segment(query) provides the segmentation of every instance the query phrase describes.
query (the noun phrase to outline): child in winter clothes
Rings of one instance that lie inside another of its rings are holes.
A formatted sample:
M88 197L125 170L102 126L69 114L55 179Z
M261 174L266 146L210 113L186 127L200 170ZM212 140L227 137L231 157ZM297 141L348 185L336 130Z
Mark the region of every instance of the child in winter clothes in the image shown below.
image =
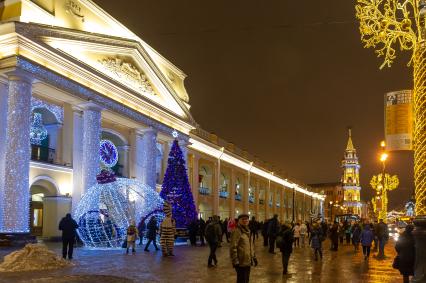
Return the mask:
M135 244L136 240L138 237L138 231L135 225L135 221L132 221L130 225L127 229L127 247L126 251L127 255L129 252L129 248L132 247L132 253L134 253L136 252L135 248Z

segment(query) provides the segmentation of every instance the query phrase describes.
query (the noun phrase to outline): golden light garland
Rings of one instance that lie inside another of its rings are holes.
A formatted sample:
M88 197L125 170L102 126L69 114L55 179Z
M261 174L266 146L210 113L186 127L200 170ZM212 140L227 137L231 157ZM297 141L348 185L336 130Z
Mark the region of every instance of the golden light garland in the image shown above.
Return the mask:
M380 67L380 69L386 66L390 67L396 57L396 49L399 44L399 50L414 50L408 65L413 66L414 72L414 132L413 136L414 158L415 163L414 168L414 174L416 201L416 215L426 215L426 111L426 49L425 45L426 29L426 0L357 0L356 11L356 16L360 23L361 40L366 48L372 47L376 49L377 57L384 57L383 63Z
M397 188L399 184L399 178L395 175L391 176L388 174L379 174L373 176L370 182L371 187L376 190L377 194L380 198L381 205L379 206L380 210L378 209L376 200L373 205L376 213L378 212L378 218L383 219L386 223L387 216L388 198L387 193Z

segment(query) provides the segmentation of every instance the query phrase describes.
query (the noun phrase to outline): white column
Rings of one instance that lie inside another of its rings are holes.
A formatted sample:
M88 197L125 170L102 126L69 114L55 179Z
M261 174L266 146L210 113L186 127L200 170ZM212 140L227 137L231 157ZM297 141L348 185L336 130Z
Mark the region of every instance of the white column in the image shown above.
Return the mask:
M92 186L96 184L96 177L99 172L100 165L99 150L100 141L101 133L101 114L102 108L99 106L91 102L80 105L83 109L83 147L82 178L82 182L83 192L85 192Z
M130 146L126 145L122 146L120 146L118 147L120 163L123 167L122 169L122 173L124 177L129 177L129 154Z
M200 157L198 155L194 154L192 156L193 172L192 176L193 180L192 185L193 183L192 190L193 196L197 211L199 211L198 195L199 193L199 161Z
M139 180L140 180L142 173L142 164L142 136L137 129L135 129L131 131L130 136L130 153L129 157L130 165L130 178L135 178Z
M265 220L270 218L269 214L270 210L269 201L270 197L271 183L271 182L268 178L268 185L265 189L265 201L264 199L265 207Z
M8 106L7 108L8 102L8 86L6 85L0 84L0 137L6 137L7 129L7 112ZM3 216L2 212L2 208L4 197L3 198L4 175L5 158L6 144L6 138L0 138L0 231L2 226L2 220Z
M163 183L164 176L167 169L168 163L168 157L170 152L170 148L171 148L170 142L164 142L163 147L163 155L162 166L161 179L161 183ZM196 187L198 193L198 186L197 188ZM197 170L197 175L198 173L198 168ZM195 199L195 194L194 196L194 201ZM198 167L198 164L197 165Z
M0 232L21 233L29 233L29 200L30 196L29 189L29 173L30 151L30 126L31 104L32 87L30 79L17 74L9 76L8 110L7 115L7 130L6 139L5 158L6 162L4 168L4 185L2 197L3 201L2 211L3 219Z
M72 204L72 210L74 211L78 204L81 199L83 192L82 172L83 154L83 117L81 109L76 107L73 107L72 129L73 133L72 154L73 176L73 181Z
M141 170L142 170L140 179L142 183L146 184L151 188L155 190L156 186L156 154L157 150L156 146L157 140L157 131L151 127L143 130L138 131L143 134L141 142L142 149L141 160Z
M220 167L221 167L220 163L220 159L218 159L218 160L215 164L214 176L212 189L213 207L213 215L219 215L219 196L220 176Z

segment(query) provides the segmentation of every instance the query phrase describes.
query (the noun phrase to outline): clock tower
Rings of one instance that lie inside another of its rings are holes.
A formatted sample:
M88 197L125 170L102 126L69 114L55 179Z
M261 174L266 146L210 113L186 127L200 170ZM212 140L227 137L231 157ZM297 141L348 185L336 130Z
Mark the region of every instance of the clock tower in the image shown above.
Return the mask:
M360 166L358 162L357 154L352 141L351 130L349 127L348 134L349 135L347 145L342 162L341 168L343 169L342 179L341 179L344 196L344 205L348 214L349 213L360 215L361 213L360 191L361 189L359 177L359 172Z

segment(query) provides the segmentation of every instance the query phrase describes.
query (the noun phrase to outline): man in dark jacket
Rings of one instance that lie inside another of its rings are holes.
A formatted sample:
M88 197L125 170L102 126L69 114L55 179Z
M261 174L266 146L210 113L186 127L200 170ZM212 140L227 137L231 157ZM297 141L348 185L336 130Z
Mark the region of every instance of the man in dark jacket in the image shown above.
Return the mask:
M149 251L149 245L150 245L152 241L156 251L157 251L160 249L157 247L156 240L158 229L158 224L156 219L155 216L152 216L149 221L147 225L147 230L146 237L148 241L145 247L144 251Z
M270 253L274 254L275 242L276 238L280 228L278 220L278 216L276 213L273 218L269 221L268 225L268 229L267 231L269 239L269 253Z
M395 246L395 248L398 254L399 259L397 267L403 277L403 282L406 283L410 282L409 277L414 275L415 255L415 242L414 238L412 234L413 226L408 224L405 229L405 230L399 238Z
M250 237L253 243L255 243L255 239L257 232L257 222L254 215L253 217L252 215L252 219L249 221Z
M261 231L263 237L264 243L263 245L266 247L268 246L268 231L267 233L268 229L269 223L270 220L264 220L266 221L262 224Z
M377 236L379 244L379 252L377 257L380 259L381 259L385 258L384 251L384 249L385 245L389 238L388 226L383 221L383 219L380 219L377 228Z
M206 226L206 223L203 218L200 217L199 222L199 228L200 236L201 246L204 246L205 244L205 239L204 234Z
M338 251L338 225L336 221L332 226L331 225L330 231L331 249L330 250L334 251Z
M70 261L73 257L73 247L75 240L76 233L76 229L78 228L76 221L72 218L70 213L69 213L63 218L62 218L59 224L59 228L62 232L62 237L63 247L62 251L64 260L68 257Z
M293 233L292 229L288 226L284 224L283 226L282 224L280 231L277 236L277 245L280 250L282 254L283 275L288 273L288 265L290 256L293 250Z
M220 239L222 234L221 227L219 220L219 217L215 215L215 216L212 217L212 221L206 226L205 231L205 236L207 241L210 248L210 253L208 259L208 267L218 266L217 265L216 251L219 245ZM212 261L214 261L214 265L213 266Z

